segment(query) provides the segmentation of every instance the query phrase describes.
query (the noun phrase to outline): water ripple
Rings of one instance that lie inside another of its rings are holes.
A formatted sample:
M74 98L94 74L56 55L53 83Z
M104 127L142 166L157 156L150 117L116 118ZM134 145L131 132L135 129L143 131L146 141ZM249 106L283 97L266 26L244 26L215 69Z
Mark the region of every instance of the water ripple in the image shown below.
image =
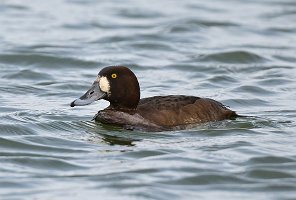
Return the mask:
M23 80L21 79L35 80L51 80L54 78L48 74L34 71L33 70L25 69L27 70L22 70L15 73L10 74L2 76L2 78L8 79Z
M245 51L233 51L231 52L214 53L212 54L206 55L202 55L198 56L196 60L199 61L208 62L212 62L231 63L241 63L245 64L250 63L248 64L265 62L267 59L262 56L258 55L257 54Z
M14 65L34 65L38 64L38 68L53 69L57 69L61 67L66 67L75 68L83 66L94 67L98 66L96 62L87 61L83 61L75 58L54 56L50 55L38 54L1 54L0 57L1 62L4 63Z

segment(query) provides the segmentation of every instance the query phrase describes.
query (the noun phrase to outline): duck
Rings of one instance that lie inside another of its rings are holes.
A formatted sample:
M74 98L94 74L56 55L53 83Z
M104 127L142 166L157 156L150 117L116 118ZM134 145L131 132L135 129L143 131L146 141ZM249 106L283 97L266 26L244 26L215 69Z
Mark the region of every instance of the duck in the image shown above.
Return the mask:
M230 110L228 107L217 101L209 98L203 98L195 96L179 95L156 96L144 98L140 98L140 86L137 77L128 67L122 66L109 66L102 69L98 74L95 80L89 90L79 98L70 103L70 107L87 105L102 99L107 101L111 104L106 108L101 110L95 115L94 120L103 124L108 124L122 127L129 130L158 131L178 130L191 128L191 127L208 122L230 119L234 119L238 116L235 111Z

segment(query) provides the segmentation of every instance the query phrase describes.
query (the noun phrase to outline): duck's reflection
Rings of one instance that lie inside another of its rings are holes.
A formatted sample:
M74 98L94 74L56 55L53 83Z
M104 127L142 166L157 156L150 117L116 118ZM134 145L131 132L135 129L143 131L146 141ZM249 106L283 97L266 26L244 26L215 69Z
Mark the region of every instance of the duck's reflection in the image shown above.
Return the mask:
M140 140L135 140L130 138L120 137L112 135L103 134L99 134L102 136L102 140L108 144L111 145L118 145L131 146L135 146L134 142Z
M141 140L138 138L131 137L135 135L135 134L130 135L130 131L128 131L123 128L119 127L92 121L87 124L92 124L92 126L89 126L88 132L92 135L91 141L96 141L97 144L99 138L99 142L103 142L108 144L111 145L116 145L131 146L135 146L135 142Z

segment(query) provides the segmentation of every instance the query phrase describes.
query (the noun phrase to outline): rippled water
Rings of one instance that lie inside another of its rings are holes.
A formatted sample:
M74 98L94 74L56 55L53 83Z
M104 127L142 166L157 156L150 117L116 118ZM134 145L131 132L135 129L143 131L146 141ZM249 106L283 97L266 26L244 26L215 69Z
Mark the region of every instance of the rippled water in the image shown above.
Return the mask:
M0 4L0 185L1 199L120 199L296 199L296 138L295 134L296 102L295 66L296 58L296 4L294 0L206 1L157 1L131 0L127 1L57 0L46 1L28 0L3 0ZM213 98L222 102L246 117L234 120L205 124L190 130L172 132L150 133L125 131L115 127L98 124L91 120L97 111L109 105L102 101L86 107L70 108L69 103L83 93L90 85L101 68L110 65L128 65L139 78L143 97L171 94L186 94Z

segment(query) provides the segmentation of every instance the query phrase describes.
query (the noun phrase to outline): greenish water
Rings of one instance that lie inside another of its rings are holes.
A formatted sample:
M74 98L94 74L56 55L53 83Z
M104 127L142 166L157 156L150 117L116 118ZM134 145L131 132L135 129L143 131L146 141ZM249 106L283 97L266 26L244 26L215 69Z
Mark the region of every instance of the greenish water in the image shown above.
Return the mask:
M32 1L2 0L0 4L0 185L0 200L89 199L175 199L296 199L296 111L295 107L296 49L296 4L294 0L210 1L168 1L145 0L112 1L72 0ZM150 133L125 131L115 127L98 124L91 120L98 110L108 106L106 102L101 101L86 107L70 108L69 103L86 91L101 68L110 65L128 65L139 78L143 97L171 94L193 95L213 98L222 102L241 114L250 117L205 124L190 130L172 132Z

